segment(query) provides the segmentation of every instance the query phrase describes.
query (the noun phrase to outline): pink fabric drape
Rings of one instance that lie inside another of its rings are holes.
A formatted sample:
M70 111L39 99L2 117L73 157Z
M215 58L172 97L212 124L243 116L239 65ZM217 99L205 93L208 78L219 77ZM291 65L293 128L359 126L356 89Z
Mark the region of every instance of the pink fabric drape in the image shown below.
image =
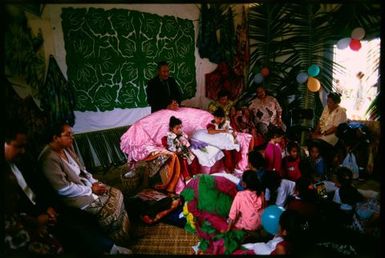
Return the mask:
M164 109L153 113L135 122L121 137L120 147L123 153L127 154L128 162L142 160L155 151L159 151L164 150L161 139L164 137L169 129L169 120L172 115L182 120L184 132L190 137L195 130L200 129L205 129L207 124L214 118L208 111L192 108L182 107L176 111ZM239 133L237 139L240 144L242 157L236 168L241 170L245 170L247 166L247 155L250 141L252 136L249 134Z

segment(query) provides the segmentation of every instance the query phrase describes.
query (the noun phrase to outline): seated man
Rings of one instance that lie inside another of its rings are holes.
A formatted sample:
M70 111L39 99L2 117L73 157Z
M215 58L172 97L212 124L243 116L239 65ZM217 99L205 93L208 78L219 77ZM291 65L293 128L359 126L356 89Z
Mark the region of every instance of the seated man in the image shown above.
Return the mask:
M153 113L159 110L168 108L174 110L178 108L182 99L181 93L179 87L176 82L173 78L169 76L169 66L167 62L163 61L158 63L158 74L152 79L148 82L147 90L146 88L147 95L147 99L148 103L151 107L151 112Z

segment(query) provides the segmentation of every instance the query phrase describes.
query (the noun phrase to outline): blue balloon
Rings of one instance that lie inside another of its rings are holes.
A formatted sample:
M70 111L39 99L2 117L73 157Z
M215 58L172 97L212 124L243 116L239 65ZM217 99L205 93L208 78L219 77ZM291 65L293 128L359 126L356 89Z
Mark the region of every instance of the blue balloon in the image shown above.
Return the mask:
M279 229L279 219L281 215L284 211L285 209L282 207L275 205L271 205L264 209L264 210L262 214L261 221L263 228L269 233L273 235L277 234Z
M256 74L254 78L254 82L258 84L262 82L263 81L263 77L261 73L257 73L259 74Z
M302 72L298 74L296 78L297 82L300 83L304 83L306 82L308 78L308 74L304 72Z
M317 76L319 74L320 70L319 66L318 66L314 64L312 65L308 68L308 74L313 77Z

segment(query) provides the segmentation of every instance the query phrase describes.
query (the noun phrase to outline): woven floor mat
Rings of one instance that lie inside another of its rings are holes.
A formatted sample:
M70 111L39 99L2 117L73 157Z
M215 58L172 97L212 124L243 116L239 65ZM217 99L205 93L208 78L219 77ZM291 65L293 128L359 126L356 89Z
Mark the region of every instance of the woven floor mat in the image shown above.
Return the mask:
M192 246L197 244L199 240L197 236L193 234L187 232L182 228L167 224L163 223L159 223L154 225L145 225L138 227L138 234L144 235L138 242L133 245L129 247L133 252L135 254L167 255L189 255L193 254Z

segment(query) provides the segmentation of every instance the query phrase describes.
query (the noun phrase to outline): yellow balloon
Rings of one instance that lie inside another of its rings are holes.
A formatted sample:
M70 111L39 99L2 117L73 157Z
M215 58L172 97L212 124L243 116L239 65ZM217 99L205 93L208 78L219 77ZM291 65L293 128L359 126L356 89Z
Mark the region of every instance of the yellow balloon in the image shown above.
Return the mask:
M307 84L307 88L308 86L309 91L314 92L316 92L320 90L321 85L319 80L313 77L309 76L308 79Z

